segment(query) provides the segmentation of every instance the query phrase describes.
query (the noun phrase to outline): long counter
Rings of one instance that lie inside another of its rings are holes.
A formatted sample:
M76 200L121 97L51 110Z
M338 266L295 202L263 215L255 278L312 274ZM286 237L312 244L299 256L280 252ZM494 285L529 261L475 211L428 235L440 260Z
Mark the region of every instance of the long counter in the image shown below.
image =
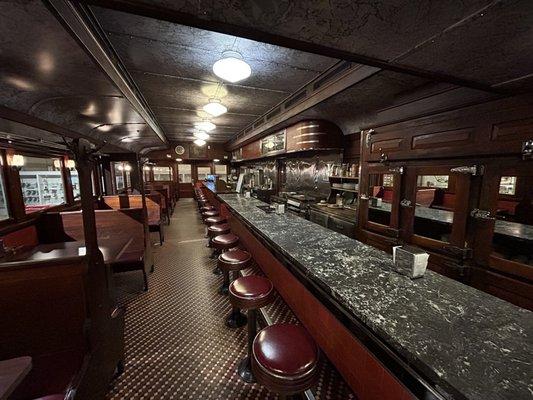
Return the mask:
M217 194L217 198L257 237L268 246L276 256L288 262L296 275L310 286L318 288L324 302L339 308L336 312L348 316L346 327L353 329L350 319L363 328L373 339L368 341L369 346L383 348L390 353L428 385L437 398L492 399L531 399L533 391L532 370L533 352L531 338L533 331L533 313L429 270L422 279L412 280L393 271L391 256L386 253L291 214L268 214L258 208L263 202L236 194ZM403 384L411 379L402 377ZM359 330L355 335L362 336Z

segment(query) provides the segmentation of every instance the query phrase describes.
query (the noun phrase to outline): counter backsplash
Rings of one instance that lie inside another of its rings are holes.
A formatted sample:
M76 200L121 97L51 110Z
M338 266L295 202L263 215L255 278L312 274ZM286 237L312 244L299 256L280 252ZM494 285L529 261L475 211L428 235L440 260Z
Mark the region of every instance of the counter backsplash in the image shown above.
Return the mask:
M307 157L291 157L281 160L282 168L285 172L281 184L281 191L291 192L295 191L318 195L322 197L328 196L330 191L329 176L332 174L333 166L342 162L342 157L341 153L336 152L332 153L322 153L318 155Z

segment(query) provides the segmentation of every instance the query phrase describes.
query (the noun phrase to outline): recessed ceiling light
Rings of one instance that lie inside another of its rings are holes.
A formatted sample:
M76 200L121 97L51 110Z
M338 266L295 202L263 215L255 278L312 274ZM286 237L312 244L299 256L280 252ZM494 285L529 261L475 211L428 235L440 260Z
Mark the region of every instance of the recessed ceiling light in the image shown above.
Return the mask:
M197 122L194 124L197 129L204 131L209 132L215 129L216 127L216 125L209 121L205 120Z
M210 137L210 135L203 131L195 131L193 135L197 138L203 140L208 140Z
M210 99L208 103L209 104L207 104L203 106L203 110L208 113L215 117L217 117L227 112L228 110L221 102L220 100L216 99Z
M205 145L206 143L206 141L205 140L197 139L194 142L194 144L198 145L196 146L200 146L200 147Z
M235 83L247 78L251 75L251 67L243 59L241 54L235 51L226 51L222 54L222 58L215 62L213 66L213 72L219 77L232 83Z
M176 158L176 161L179 162L184 161L180 158Z
M169 154L166 155L167 158L171 158L172 156Z
M221 160L217 159L213 159L213 162L218 162Z

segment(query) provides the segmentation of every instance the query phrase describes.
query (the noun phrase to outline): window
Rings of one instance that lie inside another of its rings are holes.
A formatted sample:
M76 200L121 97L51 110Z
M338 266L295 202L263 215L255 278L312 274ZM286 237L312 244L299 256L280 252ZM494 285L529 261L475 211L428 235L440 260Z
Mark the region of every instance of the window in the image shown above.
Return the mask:
M447 175L420 175L417 179L417 187L439 188L446 189L448 188L449 176Z
M145 182L147 182L151 181L151 176L150 172L151 168L150 166L144 166L143 169L143 178Z
M172 179L172 171L171 167L165 166L153 166L154 181L171 181Z
M217 164L216 166L215 164L215 175L218 175L219 179L226 181L227 181L227 166L225 165L221 165Z
M207 176L207 175L211 174L211 168L209 167L202 167L198 166L197 169L198 180L201 181L206 180Z
M125 190L125 186L123 170L124 168L122 163L118 162L119 163L113 163L114 172L115 178L115 187L117 191Z
M191 165L189 164L179 164L178 167L179 183L191 183Z
M383 174L383 186L386 187L392 187L393 185L394 179L394 175L390 174Z
M9 218L10 217L9 212L8 205L5 193L5 186L3 174L0 171L0 220L4 220Z
M502 176L500 180L499 190L499 194L506 195L514 196L516 193L516 187L517 177L515 176Z
M70 171L71 176L71 180L73 192L74 199L78 199L81 195L80 190L79 179L78 172L75 168ZM93 194L94 192L94 181L93 183Z
M65 192L62 174L60 169L61 163L60 159L56 159L32 157L24 157L24 164L21 168L20 173L20 177L26 213L30 213L64 203L65 203Z

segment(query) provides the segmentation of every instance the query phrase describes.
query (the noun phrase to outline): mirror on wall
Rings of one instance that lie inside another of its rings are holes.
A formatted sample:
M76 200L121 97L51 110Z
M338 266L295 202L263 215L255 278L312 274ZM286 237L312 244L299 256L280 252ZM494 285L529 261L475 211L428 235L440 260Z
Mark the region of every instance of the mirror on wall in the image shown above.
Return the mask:
M444 242L450 242L450 238L454 220L454 210L456 198L456 194L453 185L453 177L442 173L434 175L428 172L416 176L415 217L414 215L413 233L417 235Z
M505 171L498 177L499 182L496 202L494 232L492 242L493 255L500 258L533 266L533 172L525 170L520 171Z
M368 221L382 225L389 226L391 225L391 215L394 190L394 182L396 178L394 174L378 173L373 174L369 174L368 201Z

